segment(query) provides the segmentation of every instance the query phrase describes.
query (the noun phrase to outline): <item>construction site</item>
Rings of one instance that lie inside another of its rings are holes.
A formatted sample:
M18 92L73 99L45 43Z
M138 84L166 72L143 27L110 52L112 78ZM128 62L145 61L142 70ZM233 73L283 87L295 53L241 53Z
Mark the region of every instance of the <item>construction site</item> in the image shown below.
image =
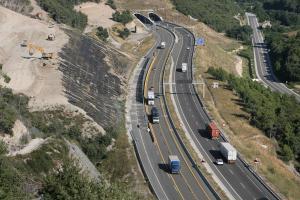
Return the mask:
M20 180L21 187L26 189L26 193L31 197L37 197L42 188L43 178L37 168L42 169L44 175L48 169L52 170L71 158L88 178L98 182L103 180L110 181L111 177L129 182L134 191L141 193L146 196L151 195L143 178L140 173L135 157L124 130L124 115L127 81L133 67L140 56L132 54L132 49L139 51L144 39L150 35L140 24L141 34L131 35L128 40L110 36L107 43L102 41L94 34L97 27L101 25L111 31L112 26L118 24L110 18L115 11L103 2L98 3L90 2L78 5L73 8L83 13L89 18L85 30L79 30L53 20L50 14L41 8L38 1L0 0L0 86L0 92L11 92L19 99L16 107L12 106L16 115L9 133L0 128L0 151L3 143L6 149L6 157L12 161L16 167L14 174L21 174L25 179ZM122 163L131 163L126 167L116 164L108 168L104 166L110 166L118 160ZM12 192L13 199L18 199L18 192ZM28 180L27 175L34 171L34 175ZM111 170L118 170L118 175L113 174ZM94 152L95 157L91 156L88 152ZM132 27L137 26L132 21ZM26 163L27 161L31 163L29 167ZM0 169L0 178L3 173ZM99 166L100 160L103 166ZM23 171L24 167L29 171ZM149 45L153 44L151 39ZM25 103L23 108L23 97ZM66 152L62 149L67 148ZM146 51L148 47L141 52ZM63 135L67 133L71 135ZM121 155L121 159L117 155Z

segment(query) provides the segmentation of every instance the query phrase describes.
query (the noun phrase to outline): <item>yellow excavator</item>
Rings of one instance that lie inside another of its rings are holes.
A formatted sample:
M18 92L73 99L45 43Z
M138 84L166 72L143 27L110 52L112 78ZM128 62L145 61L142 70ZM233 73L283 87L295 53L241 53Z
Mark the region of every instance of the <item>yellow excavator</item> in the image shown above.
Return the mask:
M31 43L30 42L27 46L29 50L29 55L32 55L36 52L34 51L38 51L41 52L43 60L44 59L52 59L54 55L53 53L45 53L44 49L42 47L35 45Z

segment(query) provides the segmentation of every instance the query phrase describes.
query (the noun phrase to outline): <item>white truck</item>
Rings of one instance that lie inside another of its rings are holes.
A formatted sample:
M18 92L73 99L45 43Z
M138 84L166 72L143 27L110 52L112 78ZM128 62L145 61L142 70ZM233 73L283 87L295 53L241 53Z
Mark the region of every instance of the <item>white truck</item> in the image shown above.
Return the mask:
M229 163L234 163L236 161L237 157L237 152L236 150L230 143L226 142L220 142L220 149L221 153L227 161Z
M148 105L154 105L154 102L155 96L153 87L152 87L148 90L147 101Z
M162 49L164 49L166 46L166 42L161 42L160 47Z
M187 70L187 63L182 63L181 71L184 72L188 71Z

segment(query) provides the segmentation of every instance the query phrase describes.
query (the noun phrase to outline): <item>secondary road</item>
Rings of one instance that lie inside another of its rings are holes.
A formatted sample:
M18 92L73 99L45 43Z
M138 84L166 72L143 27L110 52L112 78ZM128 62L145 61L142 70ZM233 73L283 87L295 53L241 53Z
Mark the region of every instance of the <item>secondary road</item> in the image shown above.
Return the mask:
M290 95L294 95L299 102L300 100L300 95L291 90L278 80L273 72L268 52L268 49L265 43L264 44L264 39L262 33L258 28L259 26L258 21L256 15L255 15L251 13L246 13L247 20L253 31L253 36L252 41L254 53L255 67L256 74L258 79L262 81L265 85L270 87L271 90Z
M149 66L152 61L153 52L156 52L155 60L153 62L153 68L149 76L147 85L154 87L155 93L159 96L162 92L164 69L169 52L172 50L175 38L173 34L164 28L159 28L156 32L159 41L166 41L166 49L152 49L140 63L130 84L131 85L129 98L129 105L126 106L129 108L129 115L127 115L127 123L132 137L134 141L137 154L144 172L148 179L154 192L159 199L217 199L214 195L203 181L192 165L179 142L175 137L170 127L170 123L165 110L164 103L161 98L156 98L155 103L161 114L160 123L152 126L151 129L156 138L154 143L147 130L147 124L148 120L145 114L145 108L143 104L143 83L145 71L145 65ZM181 161L182 167L180 174L170 174L167 166L169 154L177 154Z
M175 102L183 122L196 145L213 171L227 189L235 199L276 199L267 189L264 185L260 183L257 179L247 168L239 158L235 164L225 164L222 166L218 166L214 164L215 159L222 157L219 151L219 142L224 141L221 137L218 141L209 139L208 133L206 130L206 126L210 121L205 111L196 95L192 82L192 62L194 39L190 32L183 28L175 28L176 32L178 35L179 39L182 38L183 44L179 55L174 55L176 70L174 70L174 80L176 84L173 88L175 92ZM181 65L183 63L188 63L188 71L184 73L180 71ZM174 28L175 25L169 25L168 27Z

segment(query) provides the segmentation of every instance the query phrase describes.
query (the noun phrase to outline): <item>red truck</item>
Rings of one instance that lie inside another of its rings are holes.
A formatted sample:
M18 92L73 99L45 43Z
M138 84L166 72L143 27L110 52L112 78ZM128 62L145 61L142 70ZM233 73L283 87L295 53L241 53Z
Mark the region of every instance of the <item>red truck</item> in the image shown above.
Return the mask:
M211 138L213 139L217 139L219 136L220 135L220 131L219 130L214 122L211 122L207 127L208 130Z

